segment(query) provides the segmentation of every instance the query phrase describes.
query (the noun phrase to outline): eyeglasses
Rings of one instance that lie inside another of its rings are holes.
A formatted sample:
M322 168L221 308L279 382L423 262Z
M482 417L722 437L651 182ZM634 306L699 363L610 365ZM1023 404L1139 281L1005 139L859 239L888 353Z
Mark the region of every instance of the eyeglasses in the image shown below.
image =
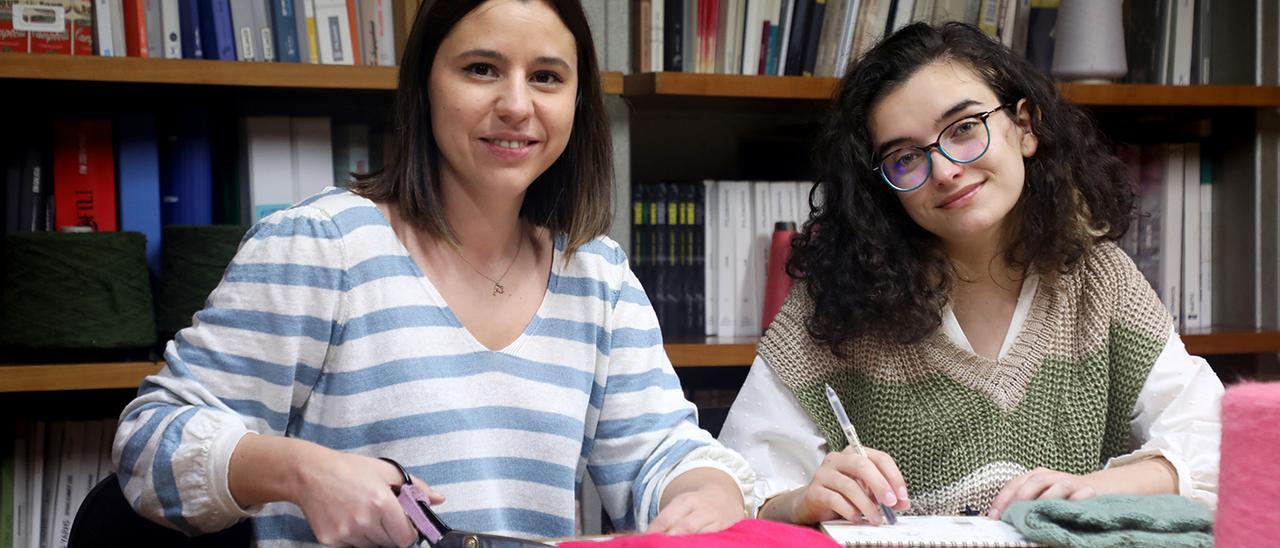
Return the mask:
M973 163L984 155L990 144L990 131L987 119L996 112L1014 104L1006 103L987 111L960 119L950 124L940 132L937 140L927 146L909 146L896 149L884 157L874 169L893 190L900 192L910 192L920 187L926 182L932 171L932 155L930 151L935 148L950 161L957 164Z

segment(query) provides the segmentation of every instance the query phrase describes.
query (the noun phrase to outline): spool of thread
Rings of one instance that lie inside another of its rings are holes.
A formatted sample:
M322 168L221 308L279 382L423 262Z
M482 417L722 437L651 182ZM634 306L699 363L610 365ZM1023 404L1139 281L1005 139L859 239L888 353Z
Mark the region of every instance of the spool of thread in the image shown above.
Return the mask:
M1127 67L1122 19L1122 4L1120 0L1062 0L1058 10L1056 26L1054 30L1054 47L1051 73L1060 80L1083 83L1106 83L1123 77L1127 71Z
M1215 546L1248 547L1275 546L1280 536L1280 519L1276 515L1280 507L1280 475L1275 474L1275 459L1280 453L1280 383L1243 383L1228 389L1222 400L1222 430L1219 473L1219 495L1215 525Z
M797 230L794 222L777 222L772 236L768 260L762 315L762 331L767 329L784 302L792 286L794 281L786 272L786 266L790 252L790 243Z
M149 274L145 258L145 236L135 232L64 233L52 232L33 232L5 236L3 289L0 299L0 346L26 350L84 350L133 349L150 347L156 341Z
M163 228L161 255L162 271L157 301L156 323L161 338L167 340L176 332L190 325L194 314L203 307L208 296L217 285L235 254L248 227L235 225L172 225Z

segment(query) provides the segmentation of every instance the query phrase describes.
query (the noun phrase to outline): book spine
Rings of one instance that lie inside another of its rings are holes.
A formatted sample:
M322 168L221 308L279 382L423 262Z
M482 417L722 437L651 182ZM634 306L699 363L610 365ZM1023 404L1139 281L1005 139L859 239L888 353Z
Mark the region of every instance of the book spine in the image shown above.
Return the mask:
M179 0L160 0L161 14L161 26L162 56L167 59L179 59L183 57L181 12L179 4Z
M296 63L300 62L300 55L296 27L297 23L293 0L268 0L269 4L271 23L270 27L273 34L276 60L282 62Z
M199 6L199 0L178 0L178 5L182 37L181 42L181 57L188 59L201 59L205 58L204 48L208 41L203 35L202 19Z
M237 59L235 33L232 23L233 19L229 0L197 0L200 13L202 48L205 59L229 60L233 61Z
M164 58L164 22L162 12L162 0L143 0L143 7L145 11L146 23L145 30L147 37L146 43L149 58Z
M128 56L145 58L150 57L150 49L148 43L145 3L146 0L122 0L125 17L126 48Z
M117 231L114 163L112 139L112 126L110 120L57 120L55 124L54 174L55 226L59 230L67 226L90 226L96 231Z
M288 0L292 2L294 18L294 29L298 51L299 62L304 63L315 63L312 57L313 53L307 29L307 20L306 16L308 0Z
M113 11L111 4L113 0L94 0L94 12L96 49L98 55L107 57L114 56L117 47L112 30L114 22Z
M233 38L235 46L237 61L259 61L256 34L252 4L253 0L229 0L229 5L232 21Z

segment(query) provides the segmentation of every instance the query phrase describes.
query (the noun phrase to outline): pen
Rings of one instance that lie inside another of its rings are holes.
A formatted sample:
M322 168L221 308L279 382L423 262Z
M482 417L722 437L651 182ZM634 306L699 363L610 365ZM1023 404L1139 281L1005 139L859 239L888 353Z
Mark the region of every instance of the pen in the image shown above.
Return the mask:
M825 393L833 411L847 439L849 446L853 447L862 457L868 457L850 420L837 394L829 384L825 388ZM897 523L897 517L893 510L883 503L878 503L888 523L892 525Z

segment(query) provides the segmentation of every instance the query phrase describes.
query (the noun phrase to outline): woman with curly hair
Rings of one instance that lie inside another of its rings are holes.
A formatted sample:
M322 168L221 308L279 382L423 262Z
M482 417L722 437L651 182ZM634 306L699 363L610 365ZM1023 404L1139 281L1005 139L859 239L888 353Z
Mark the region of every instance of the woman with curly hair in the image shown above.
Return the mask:
M940 27L912 24L886 38L850 67L835 95L835 106L817 143L823 201L794 243L788 270L799 282L759 345L758 356L724 426L721 441L744 454L759 474L755 492L761 517L799 523L839 518L881 522L879 504L918 514L984 513L997 518L1014 500L1081 499L1100 494L1180 493L1212 505L1216 502L1220 382L1202 359L1188 355L1166 310L1134 264L1114 243L1127 230L1134 212L1134 193L1124 166L1100 139L1089 117L1060 97L1053 83L1024 60L971 26L954 23ZM868 451L865 457L849 447L823 392L827 384L835 388Z

